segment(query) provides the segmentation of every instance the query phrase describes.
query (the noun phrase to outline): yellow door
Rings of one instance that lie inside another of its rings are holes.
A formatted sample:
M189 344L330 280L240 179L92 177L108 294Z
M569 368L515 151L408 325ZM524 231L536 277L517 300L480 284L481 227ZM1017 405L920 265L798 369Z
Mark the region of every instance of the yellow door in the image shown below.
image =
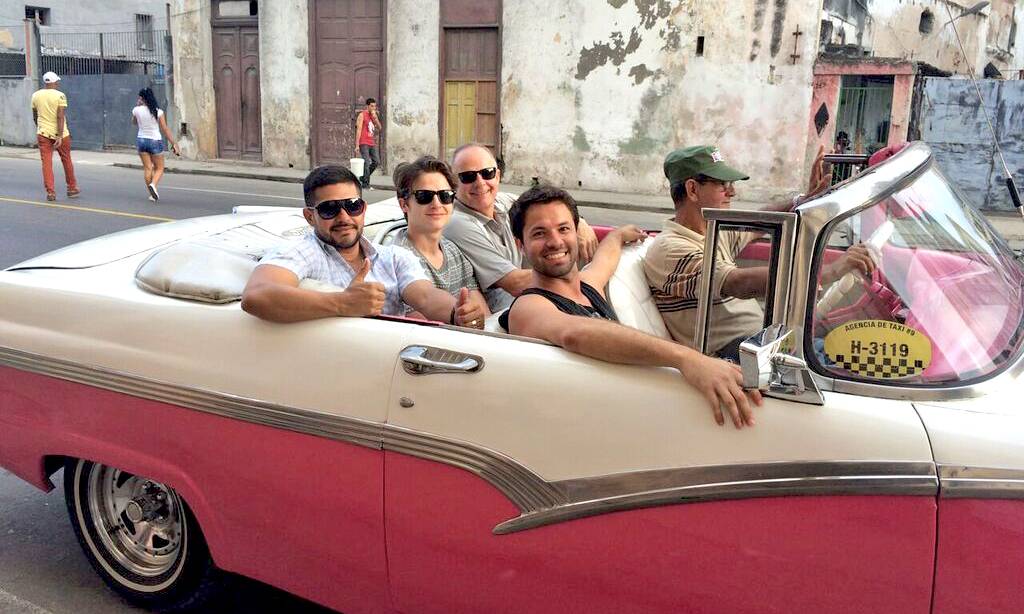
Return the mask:
M476 108L476 81L445 81L445 141L446 159L451 159L451 155L455 148L464 143L475 140Z

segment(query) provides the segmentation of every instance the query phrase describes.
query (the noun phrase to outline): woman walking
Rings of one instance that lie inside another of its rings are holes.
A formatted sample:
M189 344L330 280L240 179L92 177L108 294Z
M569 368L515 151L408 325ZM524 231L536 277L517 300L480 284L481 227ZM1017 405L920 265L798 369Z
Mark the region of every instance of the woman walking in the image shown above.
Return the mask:
M140 89L137 105L132 112L132 123L138 125L137 149L144 168L144 178L151 201L159 201L157 186L164 172L164 144L160 134L165 135L175 155L179 155L179 149L173 138L164 118L164 111L158 108L155 95L150 88Z

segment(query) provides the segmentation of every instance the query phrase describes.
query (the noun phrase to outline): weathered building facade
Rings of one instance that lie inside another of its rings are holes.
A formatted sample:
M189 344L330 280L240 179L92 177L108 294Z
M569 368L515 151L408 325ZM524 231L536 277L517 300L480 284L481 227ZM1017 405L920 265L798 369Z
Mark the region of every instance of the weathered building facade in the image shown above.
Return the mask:
M227 0L173 0L171 25L179 85L175 91L186 155L199 158L234 158L300 168L326 162L344 162L354 154L354 119L368 96L381 102L384 168L423 153L445 156L459 143L471 140L487 143L505 160L509 181L526 184L534 178L583 189L664 194L661 160L673 147L716 142L731 162L752 174L740 197L759 201L803 188L808 162L821 142L831 150L839 132L856 132L862 151L906 138L916 77L922 69L962 73L968 63L980 74L990 62L1007 76L1014 74L1019 1L1004 0L956 22L969 53L964 61L944 20L946 0L738 0L726 3L678 0L281 0L258 2ZM954 16L968 7L949 0Z

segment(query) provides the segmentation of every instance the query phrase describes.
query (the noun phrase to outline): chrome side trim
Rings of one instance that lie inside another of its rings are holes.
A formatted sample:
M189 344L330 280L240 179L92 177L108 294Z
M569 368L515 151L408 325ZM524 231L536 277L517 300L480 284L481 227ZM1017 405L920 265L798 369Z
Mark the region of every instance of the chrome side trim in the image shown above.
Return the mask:
M526 467L501 453L464 442L447 439L424 433L391 425L385 425L383 449L462 468L482 478L503 493L524 513L563 506L569 503L564 487L556 483L548 482Z
M382 424L332 415L206 390L158 381L101 367L83 365L7 348L0 348L0 365L152 400L253 423L337 440L381 450Z
M83 365L0 347L0 365L239 420L378 449L384 449L464 469L485 480L517 506L521 515L495 526L494 534L505 534L579 518L636 508L714 500L805 495L875 495L936 496L939 482L932 462L875 462L845 461L760 463L660 469L551 482L502 453L473 444L398 427L321 413L157 381L104 368ZM1024 493L1024 476L1017 474Z
M1024 470L966 466L958 465L938 465L940 485L940 497L952 499L967 498L1002 499L1024 499Z
M825 462L789 462L725 465L646 471L561 481L552 483L565 489L570 502L557 507L529 512L498 525L492 530L496 534L506 534L550 524L601 514L645 507L722 500L767 497L819 495L861 495L936 496L939 484L931 462L884 462L830 461Z

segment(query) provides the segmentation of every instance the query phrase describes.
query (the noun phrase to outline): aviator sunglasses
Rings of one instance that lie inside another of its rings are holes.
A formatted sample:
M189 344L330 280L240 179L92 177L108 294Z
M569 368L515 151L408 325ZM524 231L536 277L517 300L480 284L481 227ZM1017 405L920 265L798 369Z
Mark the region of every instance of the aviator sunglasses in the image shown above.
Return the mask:
M356 197L354 198L324 201L313 207L308 207L315 210L319 217L325 220L331 220L338 216L341 210L344 209L348 215L354 217L360 215L365 211L366 203L362 198Z
M453 203L455 196L455 191L450 189L446 190L428 190L423 189L419 190L407 191L401 196L408 199L410 195L414 197L417 203L424 206L430 204L436 195L441 204L447 205Z
M464 184L469 184L474 182L478 174L485 180L492 180L496 175L497 171L497 167L489 167L484 169L467 171L458 173L459 180Z

